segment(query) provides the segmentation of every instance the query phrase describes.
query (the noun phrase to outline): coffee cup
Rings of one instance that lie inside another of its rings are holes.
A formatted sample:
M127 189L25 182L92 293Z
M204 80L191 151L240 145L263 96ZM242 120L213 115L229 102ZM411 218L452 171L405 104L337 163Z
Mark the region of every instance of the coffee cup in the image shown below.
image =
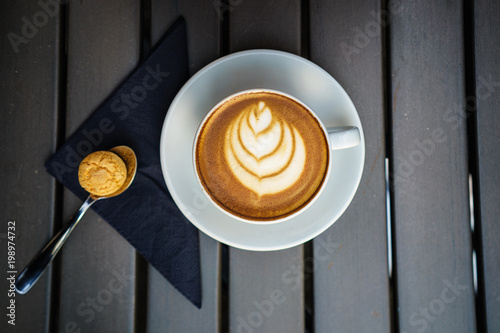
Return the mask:
M214 106L206 115L200 124L195 136L193 148L193 158L194 170L198 184L210 202L222 212L237 220L250 223L261 224L283 222L304 212L320 195L330 177L332 160L331 150L344 149L356 146L361 142L359 128L353 126L331 127L327 128L310 107L295 97L279 91L267 89L252 89L239 92L225 98Z

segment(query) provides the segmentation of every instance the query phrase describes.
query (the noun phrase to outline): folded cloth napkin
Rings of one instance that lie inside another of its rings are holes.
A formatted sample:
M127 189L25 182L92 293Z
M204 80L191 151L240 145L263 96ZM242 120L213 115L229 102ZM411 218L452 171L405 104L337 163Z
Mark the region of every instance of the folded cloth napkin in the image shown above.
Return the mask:
M142 63L78 129L67 141L45 164L47 171L83 200L89 195L80 187L78 179L78 169L80 161L93 151L106 150L118 145L127 145L135 151L138 161L138 167L136 177L129 189L120 196L96 202L92 208L113 227L167 279L176 288L197 307L201 307L200 261L198 231L182 214L173 201L168 191L163 178L160 164L159 145L162 126L168 107L176 94L189 77L185 23L181 17L172 26L146 61Z

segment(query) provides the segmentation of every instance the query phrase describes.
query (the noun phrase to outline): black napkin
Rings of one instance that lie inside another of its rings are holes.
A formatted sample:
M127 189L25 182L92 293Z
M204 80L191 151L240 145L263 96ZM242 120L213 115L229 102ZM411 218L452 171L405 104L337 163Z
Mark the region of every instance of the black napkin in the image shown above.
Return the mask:
M117 197L99 201L92 206L94 210L126 239L176 288L197 307L201 308L201 293L198 231L182 214L173 201L164 182L160 165L159 144L162 126L168 108L175 95L189 77L185 25L184 19L180 18L169 30L147 60L138 67L135 71L78 129L56 153L45 164L47 171L84 201L89 194L79 186L77 171L80 161L93 151L106 150L119 145L127 145L135 151L138 161L138 170L134 181L129 189Z

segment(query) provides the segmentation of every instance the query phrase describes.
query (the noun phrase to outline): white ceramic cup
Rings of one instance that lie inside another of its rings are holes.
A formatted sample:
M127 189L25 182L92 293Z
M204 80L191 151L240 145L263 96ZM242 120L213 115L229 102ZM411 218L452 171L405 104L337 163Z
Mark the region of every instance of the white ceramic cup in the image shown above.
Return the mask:
M303 212L314 203L314 202L321 194L330 175L331 163L331 154L328 153L327 171L324 179L320 187L313 197L304 205L292 213L281 218L270 220L260 220L246 219L231 213L214 201L205 188L201 180L197 170L197 158L196 149L199 136L205 123L218 108L227 101L239 95L250 93L268 92L284 96L296 102L304 107L317 121L320 125L326 138L328 138L329 144L332 150L344 149L356 146L360 144L361 140L359 129L353 126L326 127L321 120L307 104L295 97L277 90L267 89L251 89L235 93L225 98L214 106L205 116L198 128L195 137L192 152L192 160L197 182L204 194L214 206L227 215L237 220L249 223L258 224L268 224L282 222L297 216Z

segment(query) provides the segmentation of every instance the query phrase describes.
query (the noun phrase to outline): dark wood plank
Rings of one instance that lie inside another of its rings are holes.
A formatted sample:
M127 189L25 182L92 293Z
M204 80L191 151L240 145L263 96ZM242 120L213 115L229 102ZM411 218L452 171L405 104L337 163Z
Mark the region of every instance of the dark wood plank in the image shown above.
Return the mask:
M39 332L48 331L49 327L51 283L52 269L47 271L27 295L11 294L8 269L8 241L9 221L15 221L15 239L15 266L12 270L19 274L34 256L51 237L54 223L54 199L55 181L45 170L43 166L46 159L55 151L57 128L56 123L58 91L59 16L55 11L52 18L35 2L28 1L5 2L0 16L1 53L0 82L0 99L1 103L0 122L1 157L0 162L0 183L3 189L0 194L0 201L2 202L0 236L1 277L0 282L2 305L2 319L0 323L0 332ZM10 310L6 309L11 299L15 301L15 326L8 323ZM34 15L38 26L34 25Z
M240 1L231 1L228 6L222 6L222 12L228 12L230 16L230 51L234 52L249 49L272 49L285 51L293 53L300 54L301 50L301 14L300 1L284 0L278 0L259 2L238 0Z
M293 248L281 251L259 253L230 248L229 255L229 325L230 332L303 332L305 324L304 319L304 288L300 277L302 273L304 250L304 246L298 246ZM229 7L229 40L230 52L256 48L268 48L281 50L298 54L301 50L300 19L300 1L288 0L266 2L236 1ZM282 278L287 271L298 269L299 273L290 273L299 280L292 286Z
M304 318L303 258L303 245L291 249L269 252L253 252L231 248L230 252L229 317L229 332L304 332L305 323Z
M137 254L131 245L93 211L88 211L61 252L61 287L59 331L65 331L72 322L84 332L132 332L134 328L135 262ZM69 136L136 66L139 59L140 35L139 2L131 1L74 1L69 3L68 28L68 51L67 123L66 132ZM68 218L77 210L82 202L67 190L64 197L64 217Z
M402 1L392 16L390 32L392 77L394 197L397 279L397 303L399 311L399 325L402 332L426 331L433 332L474 332L476 328L471 253L471 233L469 215L466 122L456 123L451 119L455 115L462 115L465 110L463 27L463 10L461 2L420 2Z
M181 294L162 276L153 268L149 268L147 315L147 332L219 332L220 274L220 259L219 245L216 241L200 232L201 275L202 277L202 308L198 309Z
M188 52L190 69L191 76L204 66L213 61L219 56L219 26L218 5L219 1L203 1L203 2L192 0L185 1L161 0L152 0L152 38L153 42L159 39L177 18L181 15L186 19L187 24L188 46Z
M500 162L499 136L500 130L500 115L498 108L500 101L500 50L500 2L480 0L475 2L475 51L477 119L479 171L480 206L475 207L480 210L482 232L484 267L484 279L487 327L489 332L500 332L500 275L500 237L500 224L498 223L500 195L499 187L500 181L500 174L497 169Z
M369 328L370 332L390 332L390 320L389 283L387 261L387 231L386 226L384 161L385 155L383 65L383 48L381 31L382 27L379 21L381 4L380 0L342 2L312 1L310 12L311 31L310 36L311 60L326 69L347 91L358 111L364 130L366 148L365 165L360 185L350 206L337 222L314 241L315 251L324 251L324 244L331 244L329 257L317 262L314 273L315 326L316 332L362 332ZM368 38L359 46L361 33ZM355 48L357 52L349 52Z
M218 316L220 288L220 246L218 242L200 232L201 275L202 279L202 308L198 309L187 300L162 276L150 266L148 285L147 324L147 332L219 332L219 320ZM219 23L217 14L212 6L211 2L183 1L179 3L169 0L152 0L152 41L153 45L158 41L180 14L186 19L187 26L189 62L191 74L217 57L218 53L218 31Z

